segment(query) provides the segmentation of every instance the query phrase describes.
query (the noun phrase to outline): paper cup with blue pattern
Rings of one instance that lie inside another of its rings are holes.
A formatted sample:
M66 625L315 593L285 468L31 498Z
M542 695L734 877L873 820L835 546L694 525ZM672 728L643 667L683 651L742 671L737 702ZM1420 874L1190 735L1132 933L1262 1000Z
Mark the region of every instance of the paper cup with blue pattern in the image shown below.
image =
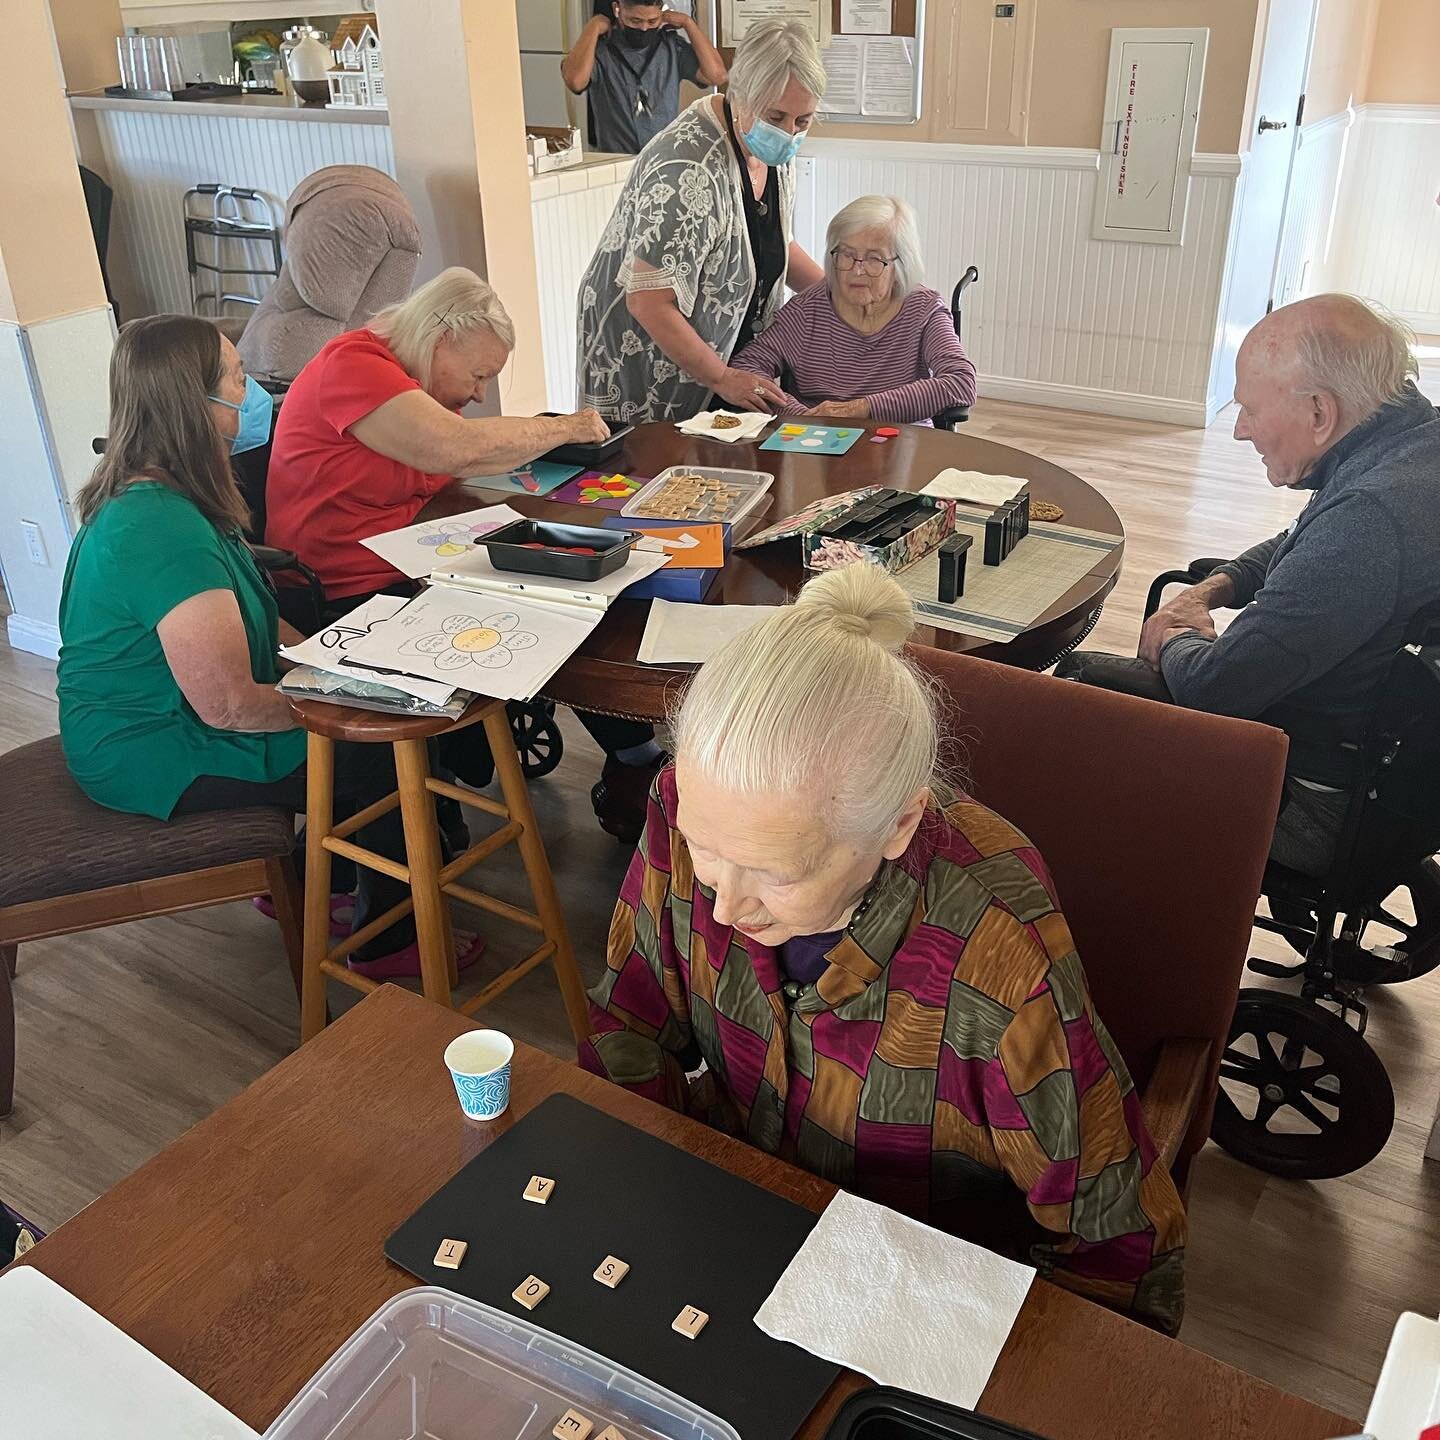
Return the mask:
M462 1110L468 1118L483 1121L494 1120L504 1113L509 1104L511 1071L514 1046L511 1038L498 1030L475 1030L463 1034L450 1043L444 1053L444 1061L450 1072Z

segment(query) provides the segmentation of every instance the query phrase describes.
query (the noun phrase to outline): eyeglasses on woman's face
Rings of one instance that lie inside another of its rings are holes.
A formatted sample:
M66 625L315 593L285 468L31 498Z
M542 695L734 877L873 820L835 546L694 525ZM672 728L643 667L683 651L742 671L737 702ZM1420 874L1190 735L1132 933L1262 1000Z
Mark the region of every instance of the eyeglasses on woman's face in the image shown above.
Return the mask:
M899 256L885 256L872 252L861 255L848 247L842 245L834 247L829 253L839 271L850 271L857 268L864 274L872 278L881 276Z

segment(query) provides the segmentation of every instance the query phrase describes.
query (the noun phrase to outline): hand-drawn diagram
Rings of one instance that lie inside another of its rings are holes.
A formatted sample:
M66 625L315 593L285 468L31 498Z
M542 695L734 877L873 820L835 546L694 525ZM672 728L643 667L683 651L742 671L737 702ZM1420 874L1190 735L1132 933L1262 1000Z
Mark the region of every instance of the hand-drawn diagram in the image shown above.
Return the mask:
M432 549L436 558L451 558L473 552L473 546L476 539L491 532L504 522L482 521L469 522L451 520L437 522L415 535L415 544Z
M530 648L538 644L538 636L532 632L518 629L519 617L511 612L498 612L481 619L462 614L449 615L441 623L441 629L408 639L399 646L399 652L426 655L437 670L461 670L472 664L489 670L510 665L512 652Z

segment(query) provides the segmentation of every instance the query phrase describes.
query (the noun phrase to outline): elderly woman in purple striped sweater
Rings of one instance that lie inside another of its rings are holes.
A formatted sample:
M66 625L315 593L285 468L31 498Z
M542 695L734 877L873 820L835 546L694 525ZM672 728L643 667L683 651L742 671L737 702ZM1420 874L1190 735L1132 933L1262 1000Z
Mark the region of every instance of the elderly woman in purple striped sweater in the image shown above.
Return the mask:
M922 271L914 213L908 204L893 196L864 196L849 203L832 218L826 240L825 280L789 300L771 325L734 358L731 365L779 381L788 396L782 415L902 423L926 422L947 407L974 403L977 373L954 332L949 310L940 294L920 284Z

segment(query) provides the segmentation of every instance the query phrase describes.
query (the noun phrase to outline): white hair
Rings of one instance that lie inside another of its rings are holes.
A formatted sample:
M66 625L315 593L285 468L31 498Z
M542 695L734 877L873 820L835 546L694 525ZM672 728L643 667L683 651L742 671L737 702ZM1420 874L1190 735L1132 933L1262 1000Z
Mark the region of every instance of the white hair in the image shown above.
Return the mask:
M450 267L412 293L408 298L377 313L366 327L386 342L405 370L425 388L430 384L434 351L443 335L464 336L482 327L488 329L509 351L515 347L515 327L494 289L475 273L462 267Z
M827 76L820 50L812 33L799 21L766 20L751 26L737 48L729 71L728 94L732 103L756 115L775 104L793 77L819 101L825 93Z
M1298 394L1325 392L1334 396L1344 420L1353 426L1402 396L1409 376L1419 376L1418 361L1412 349L1415 337L1403 322L1386 310L1354 296L1334 293L1312 297L1296 304L1304 308L1294 332L1294 360Z
M913 209L906 201L894 196L866 195L852 201L835 214L827 228L824 266L827 282L833 290L836 282L836 266L831 252L851 236L863 230L882 227L889 236L894 257L894 294L904 297L923 282L924 277L918 230Z
M832 834L863 846L885 841L918 791L931 783L937 764L938 732L933 686L899 653L915 625L911 601L895 579L874 564L860 562L810 579L794 603L726 645L700 669L672 720L676 758L730 793L791 795L816 813Z

